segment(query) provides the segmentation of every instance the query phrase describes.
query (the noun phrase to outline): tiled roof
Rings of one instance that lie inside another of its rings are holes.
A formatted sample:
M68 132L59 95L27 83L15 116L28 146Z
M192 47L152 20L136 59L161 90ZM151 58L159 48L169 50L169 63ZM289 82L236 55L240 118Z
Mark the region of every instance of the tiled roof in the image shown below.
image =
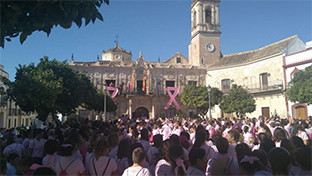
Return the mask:
M221 58L215 63L210 66L210 68L215 68L219 67L236 65L253 61L277 54L283 52L284 49L288 47L291 42L296 38L297 38L297 35L295 35L290 37L272 44L266 46L255 50L238 53L227 55L226 55Z

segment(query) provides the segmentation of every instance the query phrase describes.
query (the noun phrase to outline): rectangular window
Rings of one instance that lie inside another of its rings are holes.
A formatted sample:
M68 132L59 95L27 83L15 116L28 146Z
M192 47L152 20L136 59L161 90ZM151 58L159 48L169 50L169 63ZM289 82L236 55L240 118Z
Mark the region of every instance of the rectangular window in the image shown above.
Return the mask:
M166 81L166 88L169 87L175 87L175 81ZM172 95L174 92L175 91L171 91ZM167 95L167 92L166 93Z
M181 63L181 58L179 57L177 57L176 60L177 63Z
M115 80L105 80L105 85L108 86L116 87L115 82Z
M192 85L196 86L197 85L197 81L188 81L188 85Z
M166 87L175 87L175 81L166 81Z
M268 73L263 73L261 74L260 75L260 86L262 90L264 90L268 89Z
M230 79L224 79L221 81L221 85L223 93L228 93L230 89Z

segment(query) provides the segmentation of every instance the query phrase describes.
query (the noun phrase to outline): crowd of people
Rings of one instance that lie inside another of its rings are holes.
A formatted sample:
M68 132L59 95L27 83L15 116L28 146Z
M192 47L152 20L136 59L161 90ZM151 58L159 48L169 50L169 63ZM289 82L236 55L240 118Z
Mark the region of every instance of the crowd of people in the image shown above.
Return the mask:
M1 140L1 156L0 175L111 175L134 176L148 176L183 175L193 176L216 175L312 175L312 152L311 148L312 130L312 120L300 121L276 118L267 119L262 117L256 118L241 117L241 118L198 119L182 118L130 119L126 115L116 120L107 122L72 119L63 124L51 124L43 129L36 129L32 128L23 130L11 129L4 130Z

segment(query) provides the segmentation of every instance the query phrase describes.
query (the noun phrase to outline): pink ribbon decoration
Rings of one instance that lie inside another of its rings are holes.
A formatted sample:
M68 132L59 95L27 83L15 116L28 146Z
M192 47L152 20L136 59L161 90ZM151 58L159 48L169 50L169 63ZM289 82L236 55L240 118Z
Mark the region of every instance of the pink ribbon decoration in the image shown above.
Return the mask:
M165 110L168 110L169 106L173 103L172 102L175 104L176 108L177 109L181 109L180 105L178 103L175 99L175 98L179 92L179 88L177 87L167 87L166 90L170 98L170 99L167 104L166 107L164 107ZM171 92L173 89L174 93L172 94Z
M108 86L106 92L109 93L111 93L108 91L113 90L114 91L111 96L111 98L113 98L117 95L118 91L118 88L116 87Z

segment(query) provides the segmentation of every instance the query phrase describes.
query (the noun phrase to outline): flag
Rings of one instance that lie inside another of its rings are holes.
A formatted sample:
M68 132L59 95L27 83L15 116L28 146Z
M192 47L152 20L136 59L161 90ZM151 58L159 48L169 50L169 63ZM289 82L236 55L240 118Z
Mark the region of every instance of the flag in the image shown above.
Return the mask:
M130 77L129 84L129 89L131 93L133 89L132 84L132 74Z
M143 74L143 82L142 91L145 92L146 86L145 82L146 80L145 74Z
M158 77L156 77L156 93L158 93Z

